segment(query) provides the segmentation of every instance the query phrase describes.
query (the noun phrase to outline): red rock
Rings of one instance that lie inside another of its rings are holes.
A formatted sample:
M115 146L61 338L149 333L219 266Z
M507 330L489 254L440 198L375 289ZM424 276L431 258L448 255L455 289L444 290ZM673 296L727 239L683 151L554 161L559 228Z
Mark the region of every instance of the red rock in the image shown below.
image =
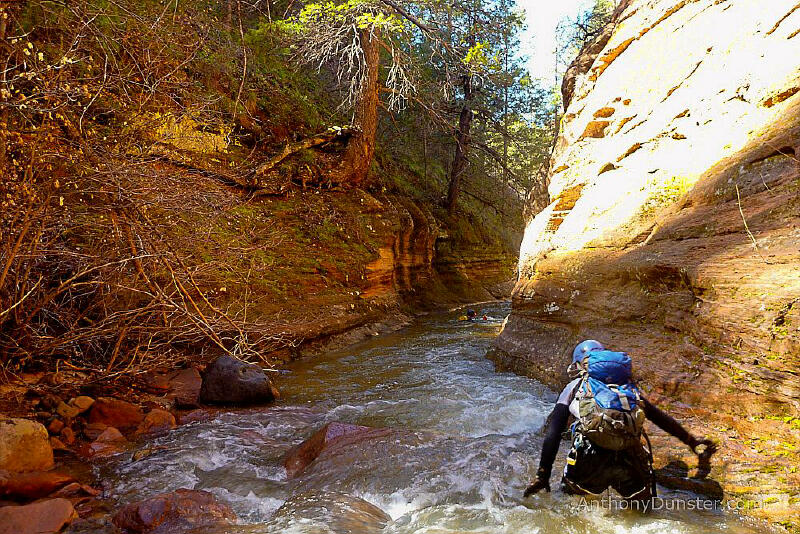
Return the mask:
M56 472L46 472L12 473L4 471L0 471L0 498L15 500L32 500L41 498L49 495L60 488L74 481L72 476Z
M75 434L71 427L66 427L61 430L60 435L61 439L64 443L68 445L72 445L75 441Z
M78 408L62 402L56 407L56 413L60 416L68 420L72 419L78 416L82 412Z
M0 534L47 534L59 532L77 516L70 500L59 498L37 502L23 506L8 506L0 508Z
M70 401L70 405L77 409L79 413L83 413L87 411L92 407L95 402L95 400L90 397L86 396L78 396Z
M51 495L53 497L61 497L71 499L79 499L87 496L96 497L100 495L101 491L87 485L76 482L73 482L60 489Z
M189 368L178 371L169 377L169 382L170 396L174 397L177 406L182 407L195 407L199 405L199 397L202 384L202 378L199 372L196 368Z
M236 517L230 507L220 502L209 492L196 490L180 489L174 492L163 494L125 506L113 516L112 521L116 526L129 532L155 534L171 534L199 528L231 524Z
M294 478L310 464L325 450L333 446L352 442L388 432L390 430L337 422L332 422L327 424L308 439L288 452L284 460L284 465L288 478Z
M53 454L46 428L38 422L25 419L0 419L0 469L11 471L43 471L52 468L54 464Z
M165 433L177 426L175 418L170 412L159 409L152 409L145 417L138 427L135 433L137 436L150 435L156 435Z
M64 428L64 424L61 420L57 419L54 419L47 427L50 434L57 434Z
M210 408L199 409L193 410L180 416L180 425L188 424L194 422L204 422L213 418L219 411L218 409Z
M116 399L110 398L99 398L93 405L89 414L89 423L101 423L123 430L133 430L143 421L144 415L140 407L130 403Z
M81 454L89 458L104 457L110 456L122 452L128 443L122 434L115 427L108 427L101 433L95 441L81 448Z

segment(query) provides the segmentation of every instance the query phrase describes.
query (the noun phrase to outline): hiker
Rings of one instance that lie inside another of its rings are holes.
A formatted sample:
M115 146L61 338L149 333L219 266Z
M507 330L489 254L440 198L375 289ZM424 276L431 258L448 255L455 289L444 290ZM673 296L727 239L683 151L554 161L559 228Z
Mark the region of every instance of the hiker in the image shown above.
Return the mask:
M571 429L572 444L562 478L562 487L567 494L600 495L610 486L624 498L633 501L644 501L656 496L651 447L643 428L645 418L689 446L698 456L702 465L707 465L718 446L710 440L695 438L673 418L646 400L633 382L631 374L631 360L626 353L606 350L602 344L594 340L586 340L576 346L568 372L573 379L562 391L552 412L548 429L542 448L540 463L535 479L524 492L525 498L544 489L549 492L552 466L558 451L562 433L566 430L569 416L576 417Z
M473 321L477 318L477 313L472 309L468 309L466 315L464 315L460 316L458 320L461 321Z

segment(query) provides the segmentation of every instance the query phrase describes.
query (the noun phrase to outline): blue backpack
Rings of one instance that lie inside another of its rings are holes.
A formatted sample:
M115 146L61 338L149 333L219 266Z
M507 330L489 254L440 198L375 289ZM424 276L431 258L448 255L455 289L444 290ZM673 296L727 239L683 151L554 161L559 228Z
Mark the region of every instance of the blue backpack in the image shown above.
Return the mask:
M645 415L641 405L641 394L632 379L632 370L631 359L626 353L603 350L590 352L579 365L582 380L578 386L573 401L577 403L578 423L577 431L602 448L613 450L621 450L640 445Z

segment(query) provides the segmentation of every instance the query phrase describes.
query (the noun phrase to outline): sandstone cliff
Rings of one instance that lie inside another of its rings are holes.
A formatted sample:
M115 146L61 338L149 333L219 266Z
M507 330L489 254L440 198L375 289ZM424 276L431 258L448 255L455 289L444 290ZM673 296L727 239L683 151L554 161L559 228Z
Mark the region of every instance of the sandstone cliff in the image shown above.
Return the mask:
M608 30L574 62L564 86L567 107L549 174L549 203L527 224L519 265L521 275L514 292L513 311L498 341L497 361L556 387L564 382L567 356L577 341L590 336L632 354L642 384L651 397L687 420L696 432L709 432L723 442L713 476L729 498L746 498L757 504L753 513L787 525L798 518L800 427L800 168L800 5L794 0L635 0L622 2Z

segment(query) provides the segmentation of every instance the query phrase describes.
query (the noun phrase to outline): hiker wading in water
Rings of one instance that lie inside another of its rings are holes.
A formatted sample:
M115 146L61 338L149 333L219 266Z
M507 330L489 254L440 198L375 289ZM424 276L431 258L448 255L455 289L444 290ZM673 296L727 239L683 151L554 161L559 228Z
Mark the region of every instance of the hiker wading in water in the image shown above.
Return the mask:
M536 477L524 492L525 498L544 489L550 491L549 479L562 434L567 428L569 416L574 416L575 422L571 427L572 444L562 478L563 489L566 493L584 495L600 495L610 486L626 499L644 501L656 496L650 443L643 429L644 420L649 419L657 426L686 444L698 455L701 465L707 466L717 447L711 440L695 438L673 418L646 400L633 382L631 372L631 360L626 353L606 350L602 343L587 339L576 346L568 373L573 380L562 391L552 412Z

